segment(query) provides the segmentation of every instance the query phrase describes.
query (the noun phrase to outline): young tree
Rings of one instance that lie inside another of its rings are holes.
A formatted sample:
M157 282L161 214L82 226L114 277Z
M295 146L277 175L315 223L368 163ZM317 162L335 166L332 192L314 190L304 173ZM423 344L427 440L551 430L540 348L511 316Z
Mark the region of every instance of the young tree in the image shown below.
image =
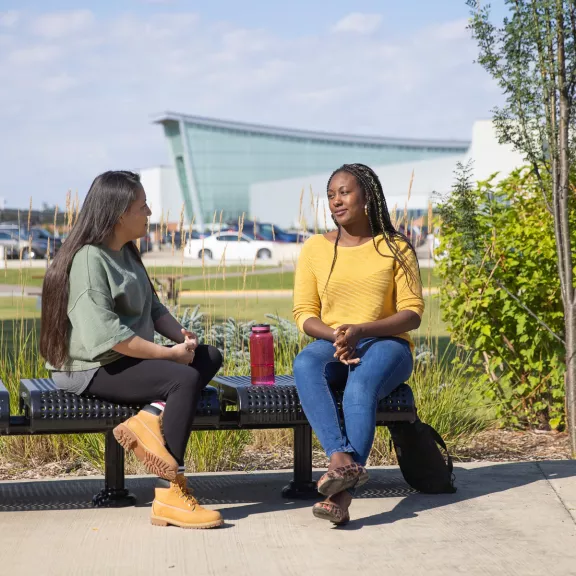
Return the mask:
M510 13L499 28L490 19L490 5L482 6L480 0L468 0L467 4L471 9L470 29L479 46L479 62L497 82L505 95L505 105L494 110L494 122L501 143L509 143L524 155L537 177L547 208L553 214L557 261L564 310L565 382L567 421L570 436L572 456L576 458L576 294L574 284L575 255L571 241L569 206L574 200L569 180L574 156L574 141L576 66L576 0L504 0Z

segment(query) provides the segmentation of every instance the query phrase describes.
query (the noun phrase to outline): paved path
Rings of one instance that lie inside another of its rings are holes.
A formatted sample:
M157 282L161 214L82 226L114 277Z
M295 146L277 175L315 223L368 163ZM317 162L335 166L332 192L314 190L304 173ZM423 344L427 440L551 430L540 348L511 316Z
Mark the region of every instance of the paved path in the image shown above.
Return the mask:
M212 531L191 531L150 526L149 508L154 486L150 477L131 478L128 485L140 500L137 507L122 509L91 509L89 497L101 487L101 482L94 479L0 483L0 573L8 575L66 576L71 575L132 575L335 576L346 574L367 576L404 575L505 575L540 576L576 574L576 461L530 463L469 464L456 466L458 491L455 495L415 495L404 483L396 468L373 469L371 479L352 507L352 521L346 528L334 528L310 515L311 502L292 502L281 499L278 492L292 475L288 473L222 473L193 476L191 481L205 505L222 510L227 525Z

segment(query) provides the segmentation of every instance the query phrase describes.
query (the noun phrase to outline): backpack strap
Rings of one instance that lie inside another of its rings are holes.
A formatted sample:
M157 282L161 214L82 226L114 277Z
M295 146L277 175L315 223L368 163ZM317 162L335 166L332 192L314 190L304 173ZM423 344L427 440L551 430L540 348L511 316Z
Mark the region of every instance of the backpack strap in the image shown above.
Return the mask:
M437 431L431 426L427 425L431 434L433 438L436 442L438 444L442 447L446 454L447 458L447 465L451 475L453 471L453 463L452 458L443 439Z

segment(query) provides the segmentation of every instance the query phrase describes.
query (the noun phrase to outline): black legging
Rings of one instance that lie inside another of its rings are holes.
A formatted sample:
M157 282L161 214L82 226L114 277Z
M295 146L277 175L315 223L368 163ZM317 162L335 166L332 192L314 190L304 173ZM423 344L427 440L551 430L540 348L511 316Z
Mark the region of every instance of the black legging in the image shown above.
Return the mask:
M167 448L181 466L183 465L186 446L189 438L201 390L210 382L222 365L222 356L219 350L213 346L198 345L192 364L186 365L167 360L139 359L124 357L99 369L83 395L93 395L103 400L123 404L144 404L156 401L166 401L163 419L163 431Z

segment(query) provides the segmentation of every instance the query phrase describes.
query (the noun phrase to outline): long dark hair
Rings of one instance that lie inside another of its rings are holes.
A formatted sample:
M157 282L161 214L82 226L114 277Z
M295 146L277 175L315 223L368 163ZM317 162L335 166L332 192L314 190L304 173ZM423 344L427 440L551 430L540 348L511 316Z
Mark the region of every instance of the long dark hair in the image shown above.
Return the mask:
M55 368L61 368L68 358L70 324L67 313L69 292L69 272L76 253L85 245L102 245L112 234L115 226L122 215L136 199L141 186L139 174L127 171L108 171L96 177L91 186L76 221L48 269L43 282L42 297L40 354ZM133 242L128 242L127 247L144 268L138 249Z
M358 163L343 165L332 173L327 184L328 191L332 180L337 173L345 172L354 176L364 194L367 214L370 225L373 243L377 252L384 257L389 257L380 252L379 244L376 240L377 235L382 235L393 256L399 263L409 279L409 285L413 291L414 283L420 281L420 273L418 265L418 278L410 267L405 256L398 245L398 240L405 241L416 257L415 249L406 235L396 229L392 223L380 180L375 172L368 166ZM334 248L334 255L329 275L324 289L325 291L337 261L337 252L339 241L341 237L341 226L335 221L337 228L337 235Z

